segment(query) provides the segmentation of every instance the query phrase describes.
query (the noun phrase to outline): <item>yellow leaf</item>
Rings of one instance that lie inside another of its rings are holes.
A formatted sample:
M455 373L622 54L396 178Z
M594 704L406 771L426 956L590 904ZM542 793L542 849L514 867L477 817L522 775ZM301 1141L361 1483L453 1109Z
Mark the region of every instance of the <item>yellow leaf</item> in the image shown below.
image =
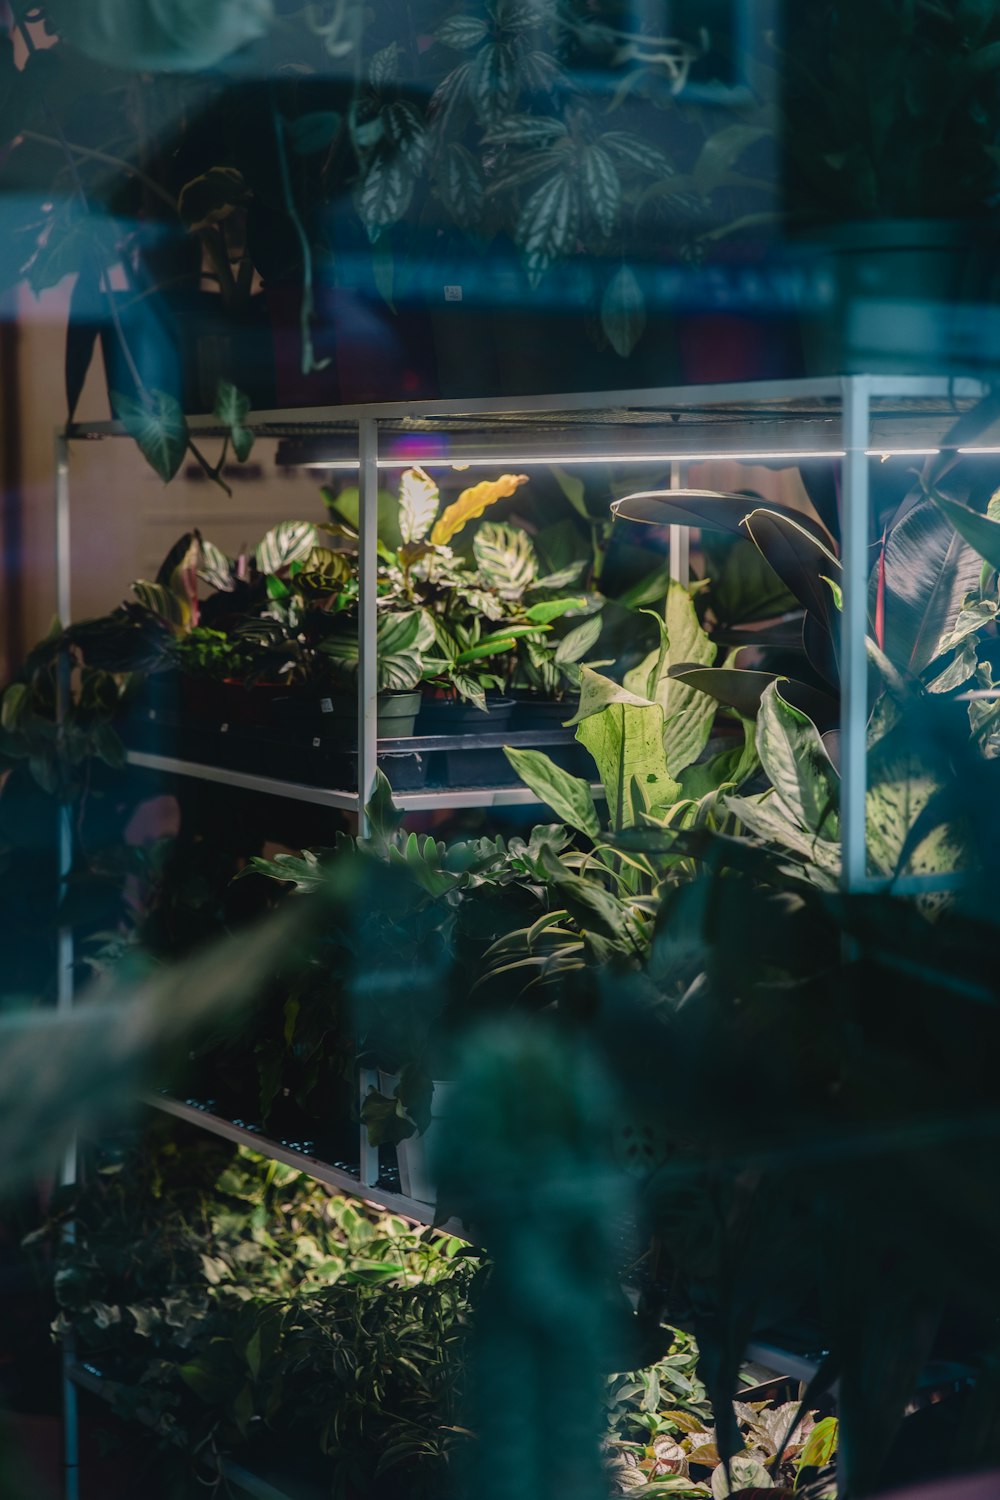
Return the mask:
M454 503L448 506L436 522L431 532L431 541L438 545L445 545L470 521L480 516L492 504L515 493L520 486L528 482L528 475L503 474L495 481L484 481L462 492Z

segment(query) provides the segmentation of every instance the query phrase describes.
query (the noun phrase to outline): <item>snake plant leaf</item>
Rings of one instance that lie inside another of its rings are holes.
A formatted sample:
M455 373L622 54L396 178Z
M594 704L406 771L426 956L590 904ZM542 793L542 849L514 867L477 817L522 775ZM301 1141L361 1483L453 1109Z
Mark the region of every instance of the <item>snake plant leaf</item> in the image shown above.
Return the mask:
M55 30L73 47L95 61L129 72L199 72L213 67L235 51L266 36L274 20L273 0L47 0L46 16Z
M161 390L154 389L150 393L149 404L115 392L111 392L111 406L116 417L134 440L149 464L166 484L178 473L187 450L189 435L186 419L176 398Z
M504 753L516 773L544 804L552 809L563 822L596 841L600 833L600 824L593 795L587 782L564 771L541 751L504 746Z
M495 588L502 598L516 602L536 582L538 571L537 558L530 538L522 529L503 524L485 522L477 531L473 541L473 551L480 574L489 586Z
M936 500L922 499L889 532L885 545L885 567L884 652L895 665L919 675L934 659L942 636L953 630L967 594L977 590L982 568L982 559L957 529Z
M437 545L446 545L472 520L483 514L485 510L498 501L514 494L517 489L528 482L528 475L503 474L497 480L483 481L461 492L456 501L449 505L435 523L431 533L431 541Z
M780 680L768 685L762 694L757 722L757 744L761 761L777 796L801 829L817 838L835 839L838 831L839 778L830 760L816 726L807 715L781 697Z
M403 473L400 484L399 499L399 532L404 545L423 541L432 526L439 507L440 493L437 485L424 470L414 466Z
M931 495L931 499L965 541L995 570L1000 570L1000 520L988 514L983 515L967 506L934 490Z
M255 553L255 563L259 572L268 575L275 575L282 569L297 561L303 561L318 544L317 528L313 523L301 521L285 521L268 531L258 544Z

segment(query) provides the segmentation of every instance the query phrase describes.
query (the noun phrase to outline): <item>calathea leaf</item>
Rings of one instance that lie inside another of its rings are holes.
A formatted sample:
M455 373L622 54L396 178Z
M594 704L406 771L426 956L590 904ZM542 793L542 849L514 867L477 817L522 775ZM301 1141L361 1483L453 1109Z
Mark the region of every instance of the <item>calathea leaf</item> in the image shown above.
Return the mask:
M456 501L447 507L433 526L430 539L436 545L446 545L472 520L478 518L491 505L514 494L517 489L528 482L528 475L503 474L495 481L483 481L461 492Z
M258 571L266 575L273 575L294 562L304 560L318 543L317 529L312 523L301 521L286 521L273 528L261 539L255 551L255 563Z
M437 513L440 497L438 486L418 465L405 471L401 479L399 497L399 522L400 534L404 543L422 542L433 523Z
M371 159L362 184L358 200L359 212L370 239L375 242L385 227L399 220L405 213L413 194L414 180L409 164L401 154L388 153L380 149Z
M504 746L504 753L516 773L544 804L551 808L562 821L595 840L599 837L600 825L591 789L586 781L572 776L557 766L543 752Z
M781 803L805 832L817 838L831 840L838 835L839 778L830 760L815 724L803 713L781 698L779 681L768 685L761 697L757 723L757 746L762 764Z
M199 536L199 546L198 577L211 587L221 592L231 592L235 587L232 561L215 544Z
M623 264L610 279L602 296L600 313L602 329L613 349L622 358L628 357L643 334L647 320L645 299L640 285L629 265Z
M537 577L537 560L530 538L522 529L507 525L485 522L477 531L473 541L473 550L480 573L488 585L495 588L503 599L518 601Z
M572 175L567 171L550 178L534 191L525 202L515 229L515 239L524 251L529 282L535 287L554 259L570 250L575 243L579 222L579 202L576 184Z
M131 587L140 605L169 626L178 634L188 628L191 618L191 610L186 598L181 594L163 584L137 580Z
M250 399L228 381L220 381L218 385L214 413L227 427L235 456L239 462L245 462L254 446L254 435L251 429L245 425L250 409Z
M617 169L611 156L599 145L590 145L583 148L579 155L580 176L585 205L603 235L610 236L617 222L621 201L621 183Z
M153 389L149 394L149 404L115 392L111 392L111 405L116 417L136 443L146 460L164 482L169 482L179 470L187 450L189 435L186 419L176 398L163 391Z

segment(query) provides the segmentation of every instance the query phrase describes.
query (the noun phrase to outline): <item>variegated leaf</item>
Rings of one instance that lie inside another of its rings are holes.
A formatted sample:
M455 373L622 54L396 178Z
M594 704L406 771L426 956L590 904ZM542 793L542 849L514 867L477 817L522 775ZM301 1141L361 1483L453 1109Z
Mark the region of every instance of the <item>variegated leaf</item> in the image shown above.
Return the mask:
M414 179L409 166L401 155L388 155L381 151L372 160L364 179L358 200L359 212L370 239L375 242L385 227L398 221L405 213L413 193Z
M615 227L621 203L621 183L617 169L610 155L598 145L589 145L582 150L579 157L582 188L587 209L593 216L602 234L609 237Z
M537 577L537 558L531 540L523 530L504 524L487 523L479 527L473 542L473 550L480 573L486 582L497 590L503 598L513 601L520 599Z
M524 205L516 227L515 238L525 253L528 277L533 286L537 286L543 274L557 257L571 249L575 242L579 223L579 201L575 182L569 174L564 173L551 178L534 191Z
M258 572L272 576L292 563L306 558L318 542L317 528L312 523L300 521L286 521L273 528L259 542L255 552L255 562Z

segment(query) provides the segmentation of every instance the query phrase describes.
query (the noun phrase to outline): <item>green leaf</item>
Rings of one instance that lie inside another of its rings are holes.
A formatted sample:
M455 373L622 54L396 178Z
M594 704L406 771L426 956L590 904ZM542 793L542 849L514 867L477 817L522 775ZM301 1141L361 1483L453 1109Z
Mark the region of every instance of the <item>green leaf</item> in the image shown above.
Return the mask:
M604 149L627 164L637 167L658 177L665 177L673 173L674 168L668 157L659 149L638 137L626 132L606 132L599 140Z
M804 831L822 839L834 839L838 834L839 778L828 756L819 733L811 719L781 698L780 680L768 685L761 698L757 722L757 746L761 761L780 801Z
M198 577L210 586L220 592L232 592L235 586L235 580L233 574L233 564L227 555L213 543L203 538L199 538L198 569Z
M553 465L549 469L565 497L572 507L584 520L589 522L591 518L585 499L585 481L577 475L571 474L557 466Z
M539 146L546 146L567 135L566 125L557 117L526 114L510 116L495 123L485 134L483 138L485 144Z
M716 711L712 699L682 678L670 676L671 668L681 664L708 667L715 661L715 647L698 620L691 596L680 582L671 578L668 585L664 641L637 666L625 675L624 685L633 692L645 692L645 696L659 703L664 713L664 744L671 775L675 777L698 757L707 742Z
M399 499L399 526L401 538L404 543L423 541L434 522L440 502L440 492L435 482L419 467L412 467L403 473L400 484Z
M644 332L647 321L645 299L640 285L629 265L623 264L610 279L603 293L600 312L602 329L616 354L623 358L629 356Z
M563 822L596 840L600 832L600 825L592 793L588 783L560 769L543 752L526 749L517 749L507 746L503 750L515 772L543 803L550 807Z
M254 1332L247 1343L245 1351L245 1358L253 1379L256 1380L259 1376L261 1365L261 1333L259 1327Z
M677 799L680 788L669 772L663 746L663 716L661 706L624 694L608 694L607 707L578 719L576 736L593 757L606 792L612 828L617 831L634 825L635 815L630 791L633 777L639 782L646 803L651 810L662 809ZM582 673L585 683L599 675L583 667Z
M111 403L114 414L129 435L133 437L146 460L166 484L176 475L184 459L190 439L186 419L177 400L166 392L154 389L150 393L150 406L116 392L111 392Z
M585 608L588 601L584 596L573 596L557 599L545 600L528 607L525 612L527 619L537 625L547 625L573 611L579 611ZM598 620L598 635L600 632L600 621Z
M372 159L364 178L358 200L359 213L371 240L376 241L385 227L398 221L405 213L413 194L414 180L409 164L401 154L390 154L380 151Z
M779 680L776 673L720 666L690 669L670 668L672 677L699 691L709 694L720 704L734 709L742 718L756 718L762 694L770 683ZM833 696L802 682L782 678L782 697L824 729L838 723L839 701Z
M428 150L428 140L425 122L416 106L408 100L395 100L384 108L383 118L386 135L393 142L411 170L417 173L424 164Z
M1000 520L979 513L965 505L934 491L930 497L961 536L994 570L1000 569Z
M549 178L529 196L519 216L515 230L515 239L525 253L527 273L532 286L537 286L543 274L557 257L571 249L575 241L579 223L579 203L575 179L568 171Z
M530 538L523 529L500 523L483 522L473 538L473 550L479 571L487 584L508 601L517 601L535 581L538 571L537 558Z
M266 35L275 19L272 0L140 0L47 0L46 17L55 31L80 52L96 61L127 72L200 72L213 67L229 55Z
M403 822L404 814L393 804L391 784L381 770L376 770L374 783L371 797L365 808L372 840L384 848L388 847Z
M586 207L593 216L601 233L607 237L611 235L617 222L621 201L621 182L613 158L599 145L587 145L579 153L580 181Z
M12 683L4 690L0 712L0 727L10 733L18 731L30 713L31 703L29 689L25 683Z
M832 1461L837 1449L839 1423L837 1417L826 1417L818 1421L806 1440L799 1456L797 1468L798 1473L807 1468L826 1468Z
M190 609L185 598L167 586L138 579L132 584L132 589L140 605L168 625L181 629L186 627L190 621Z
M380 90L395 82L399 76L400 45L396 40L372 54L368 72L369 80L374 89Z
M435 191L457 225L463 228L471 228L477 225L481 216L485 186L479 163L468 148L457 142L450 142L442 152L436 166L434 177Z
M581 661L596 643L601 633L602 623L599 613L589 616L571 630L560 640L555 650L555 663L562 666Z
M466 51L476 47L487 37L487 21L479 16L459 16L448 17L435 33L436 40L453 50Z
M341 115L335 111L312 111L284 121L285 136L293 153L302 156L317 154L328 150L341 121Z
M519 54L509 43L502 41L491 41L481 48L473 64L469 82L470 98L477 117L487 127L511 111L519 89Z
M317 528L312 523L301 521L284 521L265 534L255 549L255 564L258 571L266 575L273 575L294 562L304 560L318 544Z
M228 381L220 381L217 390L214 414L229 430L229 434L234 453L239 462L246 462L254 445L254 433L244 424L250 409L250 399Z
M966 595L977 590L982 565L979 556L956 529L938 501L926 498L913 507L888 534L885 549L885 653L895 665L919 675L933 659L943 636L953 630Z

